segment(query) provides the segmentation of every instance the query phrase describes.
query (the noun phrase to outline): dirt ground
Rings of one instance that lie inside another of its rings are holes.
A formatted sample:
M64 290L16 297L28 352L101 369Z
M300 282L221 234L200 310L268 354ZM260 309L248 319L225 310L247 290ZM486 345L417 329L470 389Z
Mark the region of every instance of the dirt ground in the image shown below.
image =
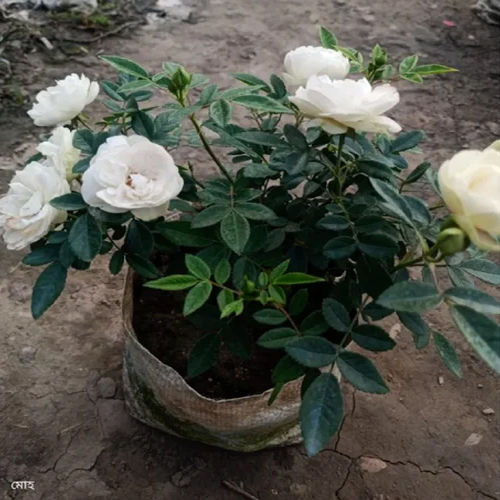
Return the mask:
M34 323L29 312L30 289L38 272L17 264L21 256L0 248L0 498L55 499L237 500L245 497L225 487L222 481L232 481L259 499L438 500L500 499L499 436L499 382L454 330L447 316L437 312L430 317L433 327L450 336L458 344L465 375L462 380L455 379L441 365L433 346L416 353L406 330L399 331L397 349L374 356L391 388L389 396L374 396L348 389L347 414L343 427L327 449L311 460L299 446L243 455L184 441L152 430L130 418L124 408L120 376L122 343L119 308L122 279L109 277L102 260L89 271L72 274L62 299L40 320ZM209 74L216 83L228 84L227 71L249 71L264 76L279 69L284 52L299 45L315 43L318 24L329 25L346 44L366 49L379 41L397 57L417 51L424 60L456 66L461 72L435 80L423 87L400 84L402 101L393 115L405 128L424 128L429 132L424 154L436 164L462 147L484 147L500 136L500 29L482 24L470 10L470 0L308 0L206 0L195 3L188 23L167 20L164 25L137 27L131 32L88 46L88 56L45 65L46 57L41 51L27 54L15 75L24 92L31 94L71 71L101 77L110 72L95 56L99 51L133 57L152 70L165 60L181 61L190 69ZM0 192L4 192L18 162L29 154L40 133L25 114L25 107L9 104L0 109ZM12 480L35 480L35 491L15 492L9 488ZM201 161L198 168L209 170L208 162L200 152L185 154ZM386 326L400 328L392 317Z

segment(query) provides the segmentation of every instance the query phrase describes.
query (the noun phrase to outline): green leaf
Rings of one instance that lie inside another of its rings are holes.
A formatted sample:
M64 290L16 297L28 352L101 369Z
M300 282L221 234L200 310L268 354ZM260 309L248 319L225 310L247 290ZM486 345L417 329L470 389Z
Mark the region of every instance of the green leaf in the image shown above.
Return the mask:
M439 355L447 368L455 375L460 378L462 377L462 372L460 362L457 354L454 348L450 342L443 335L438 332L434 332L433 335L434 340L434 344Z
M307 288L303 288L298 290L292 297L288 306L289 312L292 316L300 315L304 310L306 308L308 299L309 293Z
M90 164L90 156L88 156L76 162L74 166L72 168L72 173L79 174L83 173L89 168Z
M101 247L102 238L100 229L95 219L87 213L78 217L71 228L68 236L68 240L72 251L82 261L90 262L98 253Z
M415 182L421 178L431 166L432 165L428 162L423 162L416 167L407 177L404 182L404 184L414 183Z
M190 273L200 279L204 280L208 280L211 275L211 271L208 265L200 258L190 254L186 254L185 257L185 264Z
M149 80L134 80L129 82L128 82L120 87L119 87L118 91L121 92L130 92L149 87L153 85L153 82Z
M395 214L410 225L413 225L411 215L411 211L403 197L390 185L378 179L370 178L370 182L375 190L387 204L388 208Z
M290 124L286 124L283 129L284 134L289 144L299 151L307 151L309 146L306 138L298 128Z
M459 266L459 268L485 282L496 285L500 285L500 266L496 263L492 261L485 259L474 259L472 260L466 261Z
M142 111L138 111L133 114L131 124L134 132L151 140L153 140L155 136L155 125L152 117L147 113Z
M226 304L222 309L220 317L221 319L229 316L232 314L239 315L243 312L244 308L244 300L242 299L238 299L236 300Z
M357 246L356 241L351 237L345 236L341 236L332 239L327 242L323 249L323 254L327 257L334 259L340 259L348 257L353 254L356 250Z
M31 301L31 310L33 318L37 319L52 305L62 292L65 285L67 274L67 269L58 262L53 262L38 276L33 289Z
M258 311L253 314L253 318L259 323L270 325L277 325L281 324L287 320L286 316L280 311L276 309L263 309Z
M303 397L300 409L299 417L304 444L308 455L311 456L315 455L325 447L331 438L339 430L343 416L343 400L341 390L337 379L331 373L322 373L314 380L308 388Z
M341 303L331 298L327 298L323 300L322 306L322 310L323 316L330 327L340 332L347 332L349 328L351 322L348 311L345 308Z
M379 326L368 324L363 324L355 328L352 333L352 338L359 346L372 351L385 351L393 349L395 345L395 343L389 335Z
M181 290L189 288L193 286L199 282L197 278L191 275L186 275L174 274L176 275L171 275L155 280L144 283L145 287L163 290Z
M135 62L125 58L116 56L110 56L103 55L98 56L120 72L124 73L141 78L148 78L149 76L147 71Z
M234 295L231 291L224 289L222 289L217 295L216 299L220 311L222 312L226 306L230 303L234 301Z
M343 351L339 356L337 363L341 373L353 386L362 391L370 393L383 394L389 392L389 390L373 363L367 358L357 353Z
M246 218L245 218L232 209L222 220L220 228L221 236L224 241L232 251L233 250L236 254L241 255L250 235L250 226Z
M411 72L416 67L419 57L418 55L413 55L407 57L403 59L399 65L399 73L401 74Z
M219 99L210 105L209 115L212 120L219 126L223 128L228 124L231 119L232 111L231 106L227 100L223 99Z
M277 147L286 145L278 136L274 134L269 132L257 131L245 131L237 134L236 138L245 142L264 146Z
M288 285L305 284L321 282L325 281L323 278L314 276L299 272L290 272L277 277L271 282L275 285Z
M216 224L222 220L230 211L229 206L225 205L220 205L216 204L206 208L195 216L191 223L191 227L195 228L199 228L211 226Z
M112 275L116 275L119 274L123 266L125 257L125 253L121 250L116 250L118 251L115 251L110 260L109 265L109 270Z
M220 346L220 339L219 335L215 333L211 333L201 338L195 345L190 354L187 365L187 374L188 378L193 378L205 372L216 364Z
M422 76L417 73L411 72L407 73L401 73L400 76L404 79L409 81L413 83L417 83L419 84L423 83L423 79Z
M265 164L258 163L249 164L244 166L242 170L244 177L257 179L261 178L265 178L275 176L279 173L271 169Z
M457 69L450 67L442 65L434 64L430 64L428 65L424 65L418 66L413 68L413 71L421 75L428 75L439 74L458 71Z
M204 106L211 102L217 93L218 87L216 84L210 84L205 87L201 92L199 98L199 104Z
M327 215L322 218L317 222L316 227L329 230L336 231L340 231L348 228L350 224L348 220L345 217L337 215Z
M263 204L243 202L237 202L233 208L242 216L252 220L269 220L276 219L277 215L269 208Z
M234 98L232 101L243 106L247 108L256 110L260 112L281 113L285 114L289 114L293 113L293 111L272 98L266 96L256 95L243 95Z
M140 255L130 254L126 254L126 260L127 262L137 274L147 279L154 279L160 277L160 272L154 265L150 260Z
M231 265L227 259L220 260L215 269L214 274L215 281L220 284L224 284L229 278L231 274Z
M471 288L459 287L454 287L445 292L444 296L455 304L465 306L485 314L500 314L500 302L488 294L479 290Z
M198 309L209 299L212 289L212 285L208 281L204 281L199 283L190 290L186 296L183 309L183 315L186 316L192 313Z
M387 308L399 311L421 313L438 306L441 301L442 296L436 288L432 285L427 283L412 281L402 281L396 283L383 292L378 298L377 303Z
M325 321L320 310L311 312L300 324L300 329L304 336L309 336L320 335L328 330L329 326Z
M287 355L279 360L274 369L271 377L274 384L274 388L268 401L268 405L272 405L283 387L288 382L296 379L304 374L305 368L300 365Z
M375 233L371 234L359 234L359 249L364 253L372 257L380 259L388 257L393 257L398 251L399 247L397 243L391 238L382 234Z
M312 336L306 336L302 337L299 337L293 342L286 345L285 348L286 352L295 360L305 366L313 368L318 368L330 364L335 360L336 348L334 344L322 337Z
M181 221L165 222L157 226L160 232L165 238L179 246L196 247L204 247L212 244L216 241L204 232L191 228L191 224L189 222Z
M86 129L82 129L76 131L73 137L73 146L78 149L85 153L89 154L93 154L95 152L94 141L94 135L91 130Z
M58 259L59 254L60 246L59 244L49 244L41 247L36 248L28 254L22 259L23 264L33 266L45 265Z
M259 86L268 93L272 90L267 83L261 79L253 75L246 73L231 73L231 76L245 84L252 86Z
M285 327L278 328L272 329L266 332L258 338L257 343L260 346L265 348L272 349L280 348L284 347L291 342L293 342L299 338L296 331L291 328Z
M430 330L425 322L418 314L414 313L402 312L398 312L398 316L400 320L405 327L412 332L414 342L417 349L421 349L427 346L429 342L430 338Z
M469 308L462 306L452 306L450 310L454 322L470 344L482 358L496 373L500 374L500 326L492 320L486 316Z
M425 133L421 130L412 131L399 134L396 139L393 140L391 144L391 152L396 153L414 148L425 138Z
M67 194L54 198L50 201L50 205L57 209L67 211L76 210L80 210L86 208L87 206L80 193L72 192Z
M319 33L320 41L323 47L331 49L335 49L338 45L338 41L335 35L325 27L321 26L320 29Z
M448 265L447 270L451 283L455 286L466 287L471 288L475 288L475 284L473 278L460 268L454 266Z
M287 259L276 266L271 272L269 276L270 283L271 282L272 282L277 278L282 275L286 272L288 268L290 263L290 259Z
M286 355L279 360L274 369L272 375L272 379L273 383L278 384L280 383L283 384L296 379L303 375L305 371L304 367L295 361L290 357L290 356Z
M125 239L125 251L128 253L140 255L147 258L153 252L154 242L153 235L149 229L143 222L136 220L132 220L128 227Z

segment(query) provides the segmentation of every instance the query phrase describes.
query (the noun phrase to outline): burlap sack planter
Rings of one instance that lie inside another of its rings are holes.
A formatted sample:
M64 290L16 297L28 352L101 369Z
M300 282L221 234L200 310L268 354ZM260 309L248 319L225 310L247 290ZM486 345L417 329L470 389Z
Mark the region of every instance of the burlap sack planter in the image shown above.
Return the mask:
M148 425L177 436L236 451L254 451L269 447L291 445L302 441L298 420L301 379L286 384L276 400L269 406L268 401L272 388L260 394L225 400L215 400L203 396L189 386L177 371L160 361L138 341L132 325L134 309L133 283L135 274L129 269L125 284L122 309L125 338L123 373L125 399L130 415Z

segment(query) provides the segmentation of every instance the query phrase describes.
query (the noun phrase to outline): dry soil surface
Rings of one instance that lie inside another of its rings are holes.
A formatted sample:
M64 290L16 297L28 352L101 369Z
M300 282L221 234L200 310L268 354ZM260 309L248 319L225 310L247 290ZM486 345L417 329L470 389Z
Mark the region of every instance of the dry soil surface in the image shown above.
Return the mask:
M2 498L51 499L169 499L235 500L245 497L225 487L222 481L232 481L259 499L426 500L432 498L445 500L500 499L498 420L500 409L498 381L455 332L447 316L437 312L429 320L458 344L465 377L459 381L445 371L432 347L416 352L406 331L399 331L397 349L376 356L378 365L390 384L391 394L380 397L348 390L348 412L343 427L326 450L311 460L299 446L247 454L238 454L183 441L148 428L130 418L124 409L120 376L122 343L119 308L122 279L109 277L101 260L89 272L72 273L65 294L42 319L34 323L29 314L30 290L37 271L18 265L20 255L1 250L0 278L0 494ZM89 47L88 57L48 66L39 52L26 55L22 83L30 94L72 71L83 71L95 78L110 72L95 56L100 51L130 56L152 70L164 60L181 60L190 69L207 73L219 84L228 84L227 71L250 71L263 76L279 69L284 52L299 45L315 43L318 24L329 25L346 44L367 49L378 40L398 57L416 51L426 60L456 66L461 72L438 79L423 87L400 84L402 102L393 115L406 128L424 128L429 132L424 154L437 164L462 146L484 147L500 136L500 29L482 24L471 12L469 0L355 0L273 0L209 0L196 4L189 23L167 22L156 27L141 27L121 38L109 38ZM10 107L0 112L0 180L2 193L20 160L28 155L40 131L33 128L23 109ZM12 480L35 480L35 491L15 492L9 488ZM210 169L205 157L197 153L185 153L201 160L199 168ZM399 329L396 320L389 319L387 326Z

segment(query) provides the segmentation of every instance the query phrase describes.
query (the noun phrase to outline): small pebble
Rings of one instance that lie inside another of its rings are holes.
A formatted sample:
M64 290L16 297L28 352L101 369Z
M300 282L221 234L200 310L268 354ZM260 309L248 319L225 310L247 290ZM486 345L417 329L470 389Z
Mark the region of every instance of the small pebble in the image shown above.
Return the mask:
M482 410L482 413L485 415L494 415L495 413L495 411L491 408L486 408Z
M31 346L26 346L21 349L21 350L18 356L20 361L23 363L27 363L34 360L36 355L37 349Z
M481 434L476 433L472 433L467 439L464 444L466 446L474 446L480 443L483 437Z
M374 457L362 456L359 461L359 465L362 470L369 473L376 473L387 468L386 462L378 458Z
M484 387L483 384L479 383L478 382L477 387L478 389L482 389Z
M438 379L438 381L439 385L443 385L444 383L444 378L443 376L439 376Z

